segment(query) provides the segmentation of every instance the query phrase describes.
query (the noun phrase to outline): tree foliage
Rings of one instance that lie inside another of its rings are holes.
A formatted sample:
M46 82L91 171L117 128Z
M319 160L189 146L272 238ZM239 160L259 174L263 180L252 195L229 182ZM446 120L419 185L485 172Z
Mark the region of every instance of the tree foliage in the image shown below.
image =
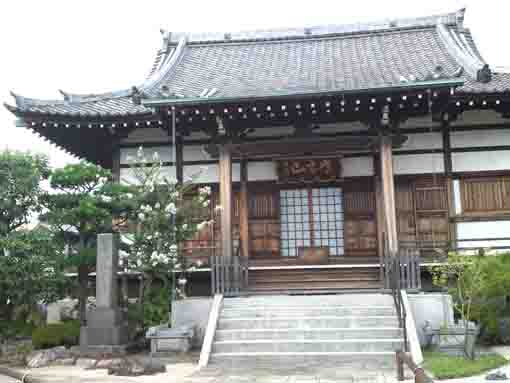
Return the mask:
M87 295L88 275L94 268L96 261L96 247L97 235L101 233L117 232L119 221L127 217L129 208L129 201L123 196L130 188L111 182L112 175L109 171L89 163L82 162L77 164L68 165L63 168L53 171L50 180L50 185L53 191L45 196L43 200L47 210L44 217L54 230L65 242L68 248L66 262L67 266L76 266L78 270L79 286L80 317L83 324L85 321Z
M0 153L0 237L4 237L23 225L29 222L31 214L39 212L40 210L41 181L45 180L49 175L48 160L44 157L6 150Z
M445 288L452 296L455 310L461 319L467 334L469 327L469 321L476 321L484 325L484 321L488 314L494 310L494 298L501 298L508 294L510 287L510 260L508 256L479 254L475 255L466 255L450 252L446 264L430 267L434 285Z
M0 153L0 318L5 321L17 320L23 322L28 318L38 303L47 302L58 296L62 286L62 279L59 244L49 232L40 228L30 231L27 224L42 210L41 201L42 190L41 184L50 174L46 157L6 150Z
M132 230L125 237L126 249L125 266L128 270L138 272L143 276L143 295L139 297L141 310L145 312L144 318L151 317L150 321L144 320L146 325L151 322L156 324L167 318L158 318L155 312L168 314L168 301L164 309L152 307L148 301L154 300L161 303L165 293L154 291L150 288L156 288L152 283L156 278L159 282L158 288L168 290L171 301L177 292L182 293L175 285L175 273L184 273L195 266L186 264L184 257L180 256L179 248L185 240L190 240L198 232L211 223L205 211L209 211L211 189L207 186L197 187L191 177L182 184L178 184L175 179L165 175L162 162L156 152L150 166L142 148L138 149L137 158L133 159L133 169L132 191L128 196L132 204L130 221ZM180 278L181 284L186 282L184 278Z

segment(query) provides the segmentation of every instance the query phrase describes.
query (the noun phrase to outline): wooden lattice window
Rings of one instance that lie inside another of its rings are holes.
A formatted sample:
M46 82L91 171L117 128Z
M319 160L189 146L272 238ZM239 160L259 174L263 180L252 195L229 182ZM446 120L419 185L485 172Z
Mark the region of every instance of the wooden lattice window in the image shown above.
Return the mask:
M344 255L342 192L339 187L325 187L323 188L315 188L284 190L280 190L281 234L281 256L297 256L300 248L309 247L328 247L331 256Z

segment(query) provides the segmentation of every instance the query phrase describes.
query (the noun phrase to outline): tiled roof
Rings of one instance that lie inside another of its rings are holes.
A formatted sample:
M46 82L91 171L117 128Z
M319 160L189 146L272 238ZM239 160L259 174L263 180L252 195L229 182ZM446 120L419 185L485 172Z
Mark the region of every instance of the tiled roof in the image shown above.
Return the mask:
M466 93L507 92L510 87L510 73L493 73L491 81L483 82L479 74L485 64L476 47L469 31L463 27L464 10L443 15L411 19L387 20L379 23L267 30L230 33L196 34L164 33L163 45L156 57L149 78L134 90L128 90L106 94L85 96L65 94L64 101L39 101L16 96L17 105L9 108L16 114L34 113L38 114L100 117L149 114L150 110L139 103L139 97L156 99L166 96L192 98L208 96L225 98L248 97L258 98L279 94L298 94L314 92L339 92L395 86L436 79L459 79L466 83L458 90Z

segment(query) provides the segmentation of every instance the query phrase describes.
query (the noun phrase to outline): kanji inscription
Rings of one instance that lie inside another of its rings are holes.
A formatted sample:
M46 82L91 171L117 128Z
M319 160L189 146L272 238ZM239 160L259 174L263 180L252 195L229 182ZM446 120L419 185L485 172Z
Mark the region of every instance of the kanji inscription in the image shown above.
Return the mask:
M278 175L280 182L325 182L337 180L341 175L341 171L340 160L337 158L322 158L318 159L291 159L279 160L277 163Z

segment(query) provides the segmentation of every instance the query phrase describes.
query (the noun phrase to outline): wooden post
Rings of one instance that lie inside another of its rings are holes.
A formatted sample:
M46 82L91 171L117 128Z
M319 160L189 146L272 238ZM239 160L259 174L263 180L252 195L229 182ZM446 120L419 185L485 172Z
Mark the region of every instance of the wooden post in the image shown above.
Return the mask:
M453 191L453 179L452 174L453 170L452 161L451 146L450 125L448 120L444 120L442 124L444 166L444 168L446 179L447 192L448 212L448 226L449 228L448 239L453 241L456 237L456 223L450 220L450 218L455 216L454 200Z
M176 179L178 183L178 184L182 184L184 180L183 173L183 141L181 137L176 137L175 150L176 151L175 155Z
M240 208L239 212L240 226L240 236L243 256L248 260L249 254L249 222L248 189L248 176L247 163L246 159L242 159L240 165Z
M382 188L382 196L384 212L387 244L387 247L391 254L396 254L398 250L397 223L396 220L395 191L392 152L392 139L388 136L381 136L380 147L381 172Z
M380 156L378 154L374 154L373 160L374 166L374 188L375 192L376 214L377 239L378 245L378 252L381 257L384 251L384 237L385 229L384 208L382 198L381 168Z
M113 180L118 183L120 183L121 179L120 174L121 156L120 141L117 137L113 138L112 149L112 170Z
M232 244L232 159L230 149L227 145L220 145L219 150L219 169L220 191L221 221L221 232L222 258L222 263L226 266L224 270L225 290L230 291L230 282L231 274L228 267L231 263L233 253Z

